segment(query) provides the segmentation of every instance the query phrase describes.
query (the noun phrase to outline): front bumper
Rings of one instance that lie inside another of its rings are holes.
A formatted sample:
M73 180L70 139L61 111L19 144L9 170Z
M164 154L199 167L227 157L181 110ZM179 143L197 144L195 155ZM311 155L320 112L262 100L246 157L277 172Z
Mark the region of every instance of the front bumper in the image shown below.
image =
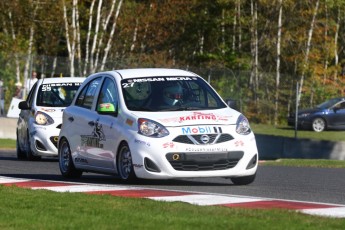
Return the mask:
M233 135L233 139L221 143L201 145L202 144L192 144L177 142L172 137L156 138L150 138L142 136L138 136L129 143L131 151L134 168L137 177L148 179L165 179L180 178L203 177L230 177L249 176L255 174L257 169L259 157L254 134L252 133L248 135Z
M45 156L54 157L58 156L57 142L58 140L60 129L59 130L59 125L54 124L47 126L43 126L35 124L34 123L32 130L34 130L30 132L30 144L34 155L39 156Z

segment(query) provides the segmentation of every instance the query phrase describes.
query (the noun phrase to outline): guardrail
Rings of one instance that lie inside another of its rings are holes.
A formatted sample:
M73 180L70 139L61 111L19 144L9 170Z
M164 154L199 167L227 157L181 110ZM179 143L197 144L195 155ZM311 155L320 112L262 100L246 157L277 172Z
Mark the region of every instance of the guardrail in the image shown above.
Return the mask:
M267 135L256 134L256 140L258 148L259 154L259 158L262 160L268 160L284 158L311 159L324 159L345 160L345 142L337 142L317 140L288 138L284 137Z

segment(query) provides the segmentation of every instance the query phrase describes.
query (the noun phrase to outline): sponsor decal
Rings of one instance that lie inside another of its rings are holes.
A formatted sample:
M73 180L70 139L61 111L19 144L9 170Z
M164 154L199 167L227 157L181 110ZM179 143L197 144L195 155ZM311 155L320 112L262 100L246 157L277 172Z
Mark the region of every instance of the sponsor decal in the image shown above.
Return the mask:
M81 145L84 146L92 147L103 148L103 144L99 142L101 141L105 141L106 139L103 130L102 125L98 123L100 122L97 119L94 126L94 129L91 135L81 135Z
M159 77L152 77L150 78L141 78L131 79L127 80L127 82L122 83L122 88L129 88L134 87L134 83L151 82L162 81L188 81L197 80L197 78L195 77Z
M88 163L87 159L83 158L81 158L77 157L76 159L75 157L75 162L78 163L83 163L88 164Z
M244 146L244 142L241 140L236 140L238 141L234 141L236 142L234 143L236 147Z
M52 109L48 108L50 109L46 108L41 108L42 111L47 112L55 112L55 109Z
M160 119L160 121L169 123L170 122L177 122L182 123L187 121L202 120L208 120L217 122L222 121L228 121L231 116L224 116L218 115L211 113L194 112L190 115L164 119Z
M51 87L56 87L71 86L79 86L83 83L76 82L78 83L60 83L44 84L42 86L42 91L51 91Z
M147 146L150 146L150 143L148 142L143 141L136 139L135 138L134 142L139 144L143 144Z
M189 147L184 150L187 152L224 152L228 151L227 148L223 147L211 147L213 148L207 147Z
M133 124L133 120L127 118L126 120L126 124L130 126L134 125Z
M222 133L222 131L221 127L217 127L203 126L192 126L190 127L186 126L188 127L183 127L181 128L182 132L182 134L199 134L216 133Z
M96 137L95 137L92 135L81 135L81 146L88 147L92 147L103 148L103 144L100 143L100 139Z
M198 126L199 127L182 127L182 133L185 134L198 134L211 133L212 131L211 127L205 126L206 127L202 127Z
M168 142L163 144L163 148L174 148L175 144L172 142Z

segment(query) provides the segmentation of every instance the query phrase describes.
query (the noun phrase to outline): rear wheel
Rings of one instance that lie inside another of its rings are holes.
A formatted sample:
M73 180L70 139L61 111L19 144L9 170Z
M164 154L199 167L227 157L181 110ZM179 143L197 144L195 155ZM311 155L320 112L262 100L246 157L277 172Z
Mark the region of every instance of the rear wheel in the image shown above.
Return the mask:
M63 177L68 178L77 178L81 177L82 173L83 172L75 168L72 158L71 153L70 147L68 142L66 139L62 139L60 144L59 145L58 153L59 161L59 165L60 171Z
M120 146L118 153L117 161L117 165L118 173L121 179L127 181L132 181L136 179L136 176L134 170L132 160L132 156L129 147L126 143L122 143Z
M241 177L237 177L231 178L231 181L236 185L247 185L252 183L253 182L254 182L256 175L256 173L253 175Z
M324 119L322 118L315 118L312 123L312 129L316 132L321 132L325 130L326 128L326 123Z

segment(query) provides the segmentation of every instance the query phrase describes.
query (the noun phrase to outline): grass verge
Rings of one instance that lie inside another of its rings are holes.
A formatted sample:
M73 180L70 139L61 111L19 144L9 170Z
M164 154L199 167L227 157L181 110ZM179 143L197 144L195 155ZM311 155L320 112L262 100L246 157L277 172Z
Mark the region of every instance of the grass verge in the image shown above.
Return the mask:
M280 136L294 138L295 136L295 131L293 127L285 126L279 126L275 127L272 125L259 124L255 124L251 123L251 129L252 127L254 133L257 134L263 134L267 135ZM345 131L329 131L317 132L306 130L298 130L297 133L297 138L302 138L318 140L337 141L345 141Z
M125 198L106 195L95 195L75 193L59 193L42 190L33 190L14 187L0 186L0 193L2 198L0 204L0 229L106 229L199 229L304 229L342 229L345 225L345 219L337 219L307 215L291 210L282 210L278 209L268 210L261 210L237 208L231 208L216 206L197 206L179 202L160 202L147 199Z
M307 167L328 168L345 168L345 161L336 160L318 159L280 159L276 160L268 161L263 161L259 163L260 165L279 166L283 166L302 167Z
M15 149L16 147L16 140L10 139L0 139L0 150L1 148L4 149Z

